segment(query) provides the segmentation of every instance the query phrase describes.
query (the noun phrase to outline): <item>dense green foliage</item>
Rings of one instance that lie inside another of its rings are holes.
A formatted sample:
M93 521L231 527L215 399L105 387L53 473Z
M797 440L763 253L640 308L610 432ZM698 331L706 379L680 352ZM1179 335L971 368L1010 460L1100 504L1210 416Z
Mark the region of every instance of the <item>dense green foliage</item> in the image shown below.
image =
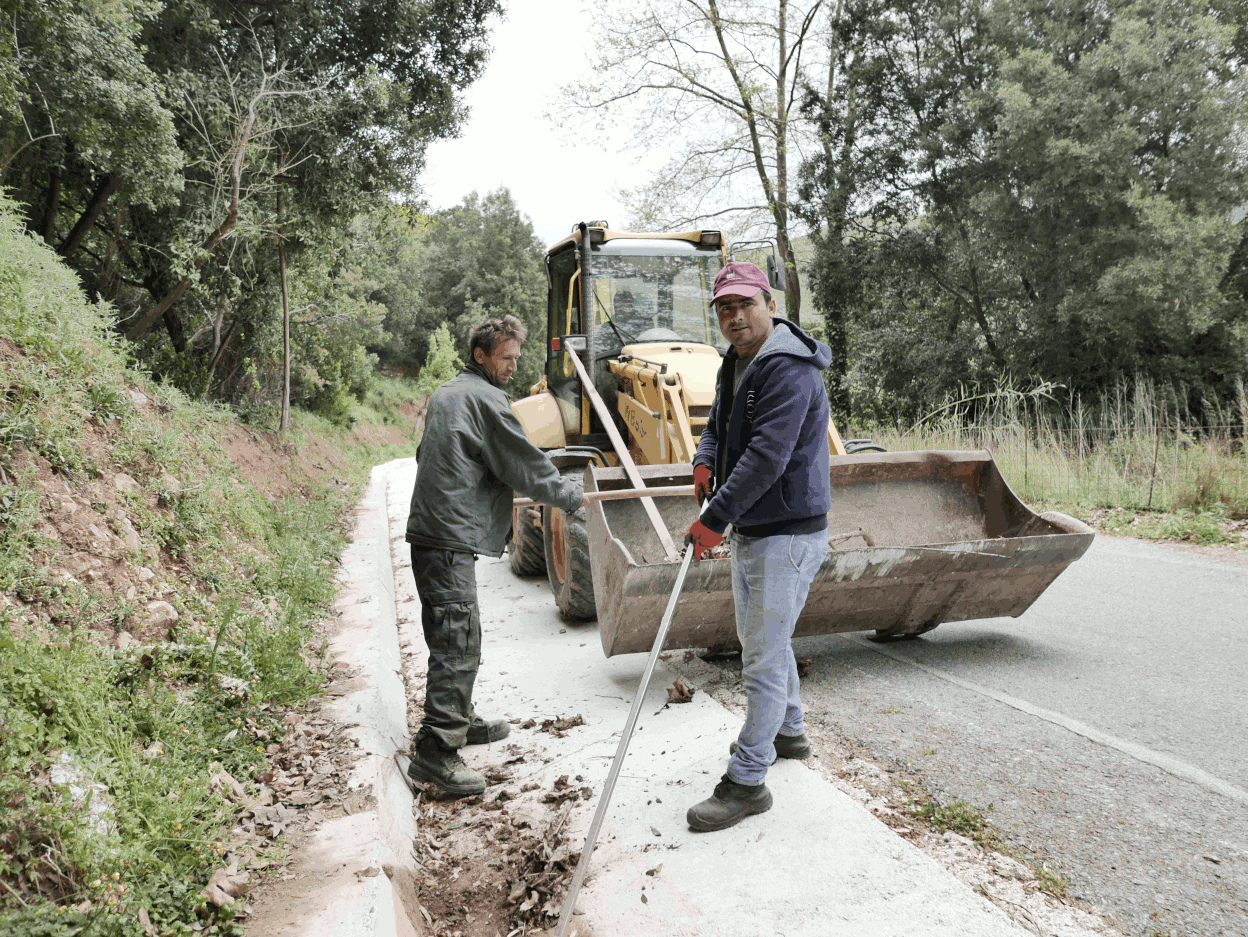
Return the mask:
M426 361L435 330L445 324L461 358L465 359L470 326L492 316L516 315L531 332L519 368L509 387L513 395L523 395L543 375L546 289L542 264L545 249L505 188L481 196L472 192L457 206L433 214L416 225L399 224L393 214L371 228L373 265L367 273L380 284L372 298L388 310L382 325L388 337L380 352L382 364L409 371Z
M487 54L487 18L500 10L498 0L338 0L284 3L191 0L2 0L5 28L0 44L0 182L18 202L29 226L72 266L91 298L111 301L143 365L190 393L229 401L251 416L266 417L280 396L282 304L277 240L286 239L293 329L292 402L341 420L364 392L375 358L398 342L427 339L382 327L448 303L393 281L366 248L381 248L375 233L418 217L396 205L414 197L427 145L456 132L465 115L457 95L480 72ZM398 353L414 369L423 362L423 346Z
M198 892L220 861L238 809L211 780L222 767L246 784L264 763L263 741L281 736L281 711L314 695L322 685L315 621L325 618L334 590L334 560L345 543L339 519L351 502L360 477L379 453L318 418L299 411L290 447L297 452L310 426L329 436L349 472L272 500L237 472L220 443L233 418L224 408L195 402L129 367L108 307L87 301L71 272L41 240L21 231L14 204L0 199L0 345L7 397L0 414L0 812L0 931L7 935L142 935L141 907L161 933L239 933L231 911L208 908ZM143 603L154 593L101 590L90 577L66 575L73 551L47 523L45 480L52 470L55 491L104 493L99 480L126 471L138 488L113 492L111 517L131 517L137 540L122 558L127 569L150 563L173 588L162 591L179 615L171 642L115 648L102 638L142 620ZM380 388L410 404L414 394L381 378ZM137 389L159 402L138 408L129 393ZM187 481L176 494L166 492L169 474ZM94 787L89 801L73 797L72 788ZM108 809L92 820L92 801Z
M423 395L431 395L440 385L458 374L463 367L463 363L455 352L453 341L445 322L434 331L430 339L428 356L417 383L417 392Z
M838 410L862 418L913 418L963 385L990 385L1008 376L1027 383L1048 381L1086 399L1135 376L1187 387L1193 399L1232 400L1235 379L1248 370L1248 295L1237 275L1248 239L1242 209L1248 202L1244 133L1248 117L1247 18L1243 4L1178 0L955 2L949 0L845 0L834 43L839 55L834 95L810 95L810 111L822 122L825 148L806 165L803 210L815 231L814 290L840 365L830 388Z

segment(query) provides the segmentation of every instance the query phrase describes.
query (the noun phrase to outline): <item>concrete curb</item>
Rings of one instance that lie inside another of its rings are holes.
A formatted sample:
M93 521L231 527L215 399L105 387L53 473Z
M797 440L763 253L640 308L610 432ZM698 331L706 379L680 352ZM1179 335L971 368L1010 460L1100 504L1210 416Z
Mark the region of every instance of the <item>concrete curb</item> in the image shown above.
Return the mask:
M619 937L678 934L690 937L760 937L782 933L789 937L911 937L1022 937L1006 916L802 764L778 764L768 779L782 808L717 835L690 834L683 809L708 792L740 720L704 694L665 712L665 686L676 675L662 666L647 696L647 707L596 855L591 880L578 903L578 927ZM386 488L404 489L415 464L409 459L375 467L356 517L355 540L345 552L332 653L353 668L346 694L326 702L325 714L349 726L363 754L349 783L354 790L370 785L376 801L370 810L325 822L305 847L302 866L318 876L286 933L356 937L413 937L424 932L416 894L413 800L391 754L406 743L406 695L402 680L392 547ZM478 693L491 713L582 714L586 725L562 737L520 731L514 737L530 752L524 775L546 784L567 773L599 790L641 667L640 655L602 660L592 627L560 622L544 582L515 579L504 561L481 560L477 581L491 663L478 679ZM464 751L470 763L481 768L498 759L497 750L480 747ZM583 804L568 822L574 840L583 834L590 804Z
M711 792L741 720L703 692L687 705L666 707L666 688L677 676L671 668L659 665L578 907L575 931L613 937L776 937L1025 937L1006 915L802 763L777 764L768 777L778 809L717 834L692 834L685 821L685 808ZM517 727L508 740L525 754L510 782L513 792L528 780L547 788L562 774L600 791L645 659L642 654L602 659L594 624L569 623L558 618L545 579L517 579L506 561L481 557L476 568L485 649L476 694L482 714L525 718L580 714L585 723L561 736ZM461 752L469 764L481 771L500 762L500 749L477 745ZM594 801L583 801L572 811L567 825L574 843L584 836ZM414 462L390 464L394 495L409 485Z
M411 794L393 758L394 750L407 747L406 692L401 678L392 565L390 555L386 491L391 463L374 467L354 523L353 540L342 556L341 591L335 605L337 628L329 643L332 657L352 667L346 694L328 699L322 712L329 718L342 723L363 753L347 785L352 790L372 790L370 809L324 822L303 848L301 867L319 879L302 899L297 919L286 924L289 933L335 937L410 937L423 933L416 898L416 865L412 850L416 831Z

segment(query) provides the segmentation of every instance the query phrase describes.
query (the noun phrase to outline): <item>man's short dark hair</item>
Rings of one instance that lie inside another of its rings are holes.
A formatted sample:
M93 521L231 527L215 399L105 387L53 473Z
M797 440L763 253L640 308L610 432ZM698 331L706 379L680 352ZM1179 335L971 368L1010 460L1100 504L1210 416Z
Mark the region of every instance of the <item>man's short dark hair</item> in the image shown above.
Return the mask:
M475 349L481 348L486 355L492 355L500 340L514 339L522 343L527 338L527 329L519 319L511 315L506 315L502 319L492 318L473 326L469 334L469 357L475 359Z

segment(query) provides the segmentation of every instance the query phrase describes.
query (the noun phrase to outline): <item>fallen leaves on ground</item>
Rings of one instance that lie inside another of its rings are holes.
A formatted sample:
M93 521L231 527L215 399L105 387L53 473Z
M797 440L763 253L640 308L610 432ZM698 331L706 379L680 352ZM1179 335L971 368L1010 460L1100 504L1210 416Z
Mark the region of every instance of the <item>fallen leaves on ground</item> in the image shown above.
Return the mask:
M538 728L539 731L547 732L561 738L565 737L567 730L577 726L586 725L583 718L580 714L569 717L559 717L543 720Z
M512 779L512 774L499 766L491 766L482 773L487 784L491 786L506 783Z
M567 842L566 827L574 804L593 795L589 786L577 786L582 779L562 775L542 793L539 784L525 784L519 793L506 789L490 799L481 796L449 801L431 801L418 806L418 834L415 845L425 875L420 886L420 912L432 933L503 934L519 929L532 933L555 924L580 852Z
M580 799L589 800L593 793L592 788L585 786L577 788L570 784L567 775L563 775L556 780L552 787L552 791L543 796L542 801L548 804L561 804L569 800L575 800Z
M248 871L238 871L238 863L236 859L227 866L217 869L211 876L209 881L199 894L217 908L231 905L246 892L250 877Z
M284 715L285 734L270 758L270 768L258 777L263 782L249 809L240 820L239 831L244 837L276 838L292 827L314 826L330 816L354 814L368 805L372 792L348 790L350 768L359 756L355 741L346 731L350 727L318 717L315 712L291 712ZM227 787L232 779L222 770L212 780Z
M352 790L348 786L351 770L361 753L348 730L354 725L320 717L321 702L313 699L302 710L284 713L279 724L262 726L249 720L245 729L259 741L277 737L268 747L268 766L255 775L254 783L242 784L218 763L211 765L210 785L243 808L225 848L231 863L245 870L262 871L267 878L286 863L261 857L281 837L314 828L326 819L356 813L368 808L375 799L370 787ZM344 669L334 668L334 680L343 680Z
M668 702L677 704L688 703L692 700L696 688L691 686L686 683L683 677L678 677L673 686L667 688Z

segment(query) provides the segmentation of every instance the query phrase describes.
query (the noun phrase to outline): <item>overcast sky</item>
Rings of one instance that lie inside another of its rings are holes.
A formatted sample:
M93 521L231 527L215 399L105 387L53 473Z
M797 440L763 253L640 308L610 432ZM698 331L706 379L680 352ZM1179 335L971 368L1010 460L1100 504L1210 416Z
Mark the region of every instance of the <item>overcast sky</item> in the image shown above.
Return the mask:
M492 34L493 51L482 78L468 89L464 98L472 112L460 138L436 143L428 150L427 167L420 180L432 209L453 206L474 189L483 194L502 185L510 189L520 210L531 218L538 236L548 245L568 234L572 225L582 220L605 219L617 227L624 225L623 211L611 192L644 182L645 171L633 164L634 156L582 141L573 144L542 115L554 107L559 85L585 73L591 44L589 13L578 3L553 4L546 0L508 0L506 19L495 22Z

